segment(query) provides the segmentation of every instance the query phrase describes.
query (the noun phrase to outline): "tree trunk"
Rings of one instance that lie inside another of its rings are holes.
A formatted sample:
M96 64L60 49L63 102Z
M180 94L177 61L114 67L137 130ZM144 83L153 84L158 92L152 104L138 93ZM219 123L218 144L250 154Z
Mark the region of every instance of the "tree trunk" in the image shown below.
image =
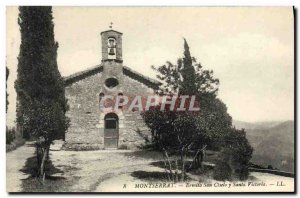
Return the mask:
M204 162L206 154L206 144L201 151L200 165L201 171L204 171Z
M47 148L47 155L46 160L49 160L49 156L50 144Z
M163 154L163 159L166 175L167 173L168 181L171 181L170 172L168 172L168 169L166 161L167 161L163 152L162 156Z
M42 150L41 152L42 148L40 146L36 146L36 151L37 165L37 172L38 170L37 175L40 175L40 168L39 168L41 164L42 159L41 155L42 157Z
M190 170L191 169L195 167L196 168L198 168L198 157L200 150L197 150L196 154L195 154L191 163L188 169Z
M166 157L166 159L168 163L169 167L169 171L171 175L172 179L173 182L174 180L174 175L172 170L172 166L167 152L164 148L163 151L164 149L164 153Z
M184 147L181 151L181 161L182 165L181 170L181 181L183 182L185 179L185 153L184 155L185 150Z
M204 172L204 161L206 153L206 146L208 145L205 145L199 152L197 158L197 166L198 170Z
M43 181L44 183L45 175L44 168L48 153L49 149L48 147L50 146L45 146L47 147L43 149L43 155L40 167L40 175L39 175L42 179L43 177Z
M178 165L178 161L176 158L175 163L175 169L176 167L175 174L175 182L178 182L179 181L178 176L178 169L179 171Z

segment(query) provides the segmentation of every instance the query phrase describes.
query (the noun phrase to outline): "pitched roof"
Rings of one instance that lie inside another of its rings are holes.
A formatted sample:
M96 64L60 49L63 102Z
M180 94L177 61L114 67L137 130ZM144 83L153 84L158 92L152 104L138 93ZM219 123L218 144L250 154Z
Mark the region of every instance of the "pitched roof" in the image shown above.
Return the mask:
M114 32L118 33L122 35L124 33L122 33L118 31L114 30L110 29L112 30L107 30L100 33L102 34L106 32Z
M133 79L146 85L151 88L156 89L158 89L159 85L161 85L161 82L158 81L145 76L133 70L126 66L123 66L123 74ZM69 76L65 77L64 78L65 84L66 86L78 81L86 78L92 75L94 75L103 71L103 65L98 65L93 67L92 67L83 71L75 73Z

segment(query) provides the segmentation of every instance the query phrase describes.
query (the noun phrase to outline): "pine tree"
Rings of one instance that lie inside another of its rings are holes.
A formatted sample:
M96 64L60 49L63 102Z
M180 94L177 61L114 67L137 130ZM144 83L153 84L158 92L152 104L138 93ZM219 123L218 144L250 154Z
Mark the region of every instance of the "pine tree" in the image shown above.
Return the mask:
M184 56L182 60L182 65L183 67L180 73L181 73L182 79L181 87L180 88L179 93L183 95L192 95L197 93L196 80L196 74L195 69L193 63L193 59L191 56L188 44L185 38L184 41Z
M63 138L68 126L68 120L65 115L68 109L67 102L65 98L64 87L64 82L58 70L57 61L57 52L58 44L54 39L54 27L52 13L52 8L47 6L39 7L33 7L21 6L19 9L19 15L18 22L20 27L21 39L20 51L18 59L18 74L15 86L17 93L17 120L18 128L21 128L26 137L35 138L37 141L37 156L40 169L38 174L43 175L44 173L43 168L45 160L45 156L48 155L50 145L54 139Z

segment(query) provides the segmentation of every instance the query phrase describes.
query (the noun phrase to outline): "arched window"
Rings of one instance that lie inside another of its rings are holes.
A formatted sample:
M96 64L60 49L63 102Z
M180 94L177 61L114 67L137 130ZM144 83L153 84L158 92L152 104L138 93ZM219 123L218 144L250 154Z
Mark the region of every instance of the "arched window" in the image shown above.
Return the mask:
M104 97L104 93L101 92L99 95L99 104L100 102L103 98Z
M111 48L115 48L116 46L116 42L115 38L112 37L108 39L108 47Z
M108 38L108 58L111 59L116 59L116 39L111 37L112 38Z
M120 106L120 102L121 104L125 101L124 100L122 97L119 101L120 101L119 106L118 104L118 109L122 109L123 105L121 105ZM123 93L118 93L118 97L124 96L123 95Z

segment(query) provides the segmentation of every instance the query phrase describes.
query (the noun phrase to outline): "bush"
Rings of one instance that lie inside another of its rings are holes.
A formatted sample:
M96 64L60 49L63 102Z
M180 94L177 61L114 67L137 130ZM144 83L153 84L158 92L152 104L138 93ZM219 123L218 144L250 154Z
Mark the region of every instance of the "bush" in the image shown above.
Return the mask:
M16 138L14 141L9 144L6 144L6 152L8 152L12 151L25 144L25 140L21 138Z
M7 127L6 130L6 144L11 144L14 140L16 136L16 132L14 128L8 129Z
M248 179L249 174L248 167L249 166L244 165L240 165L240 167L235 170L235 175L238 179L243 181L247 179Z
M253 149L247 140L245 131L243 130L242 130L233 129L228 132L224 138L224 143L222 151L220 154L221 161L226 162L227 162L233 171L233 173L232 177L233 177L240 180L246 180L248 177L249 173L248 168L251 164L250 165L250 160L252 156Z
M230 166L227 162L223 161L218 161L214 169L213 176L214 179L216 180L223 181L227 180L231 180L232 176L232 170Z

